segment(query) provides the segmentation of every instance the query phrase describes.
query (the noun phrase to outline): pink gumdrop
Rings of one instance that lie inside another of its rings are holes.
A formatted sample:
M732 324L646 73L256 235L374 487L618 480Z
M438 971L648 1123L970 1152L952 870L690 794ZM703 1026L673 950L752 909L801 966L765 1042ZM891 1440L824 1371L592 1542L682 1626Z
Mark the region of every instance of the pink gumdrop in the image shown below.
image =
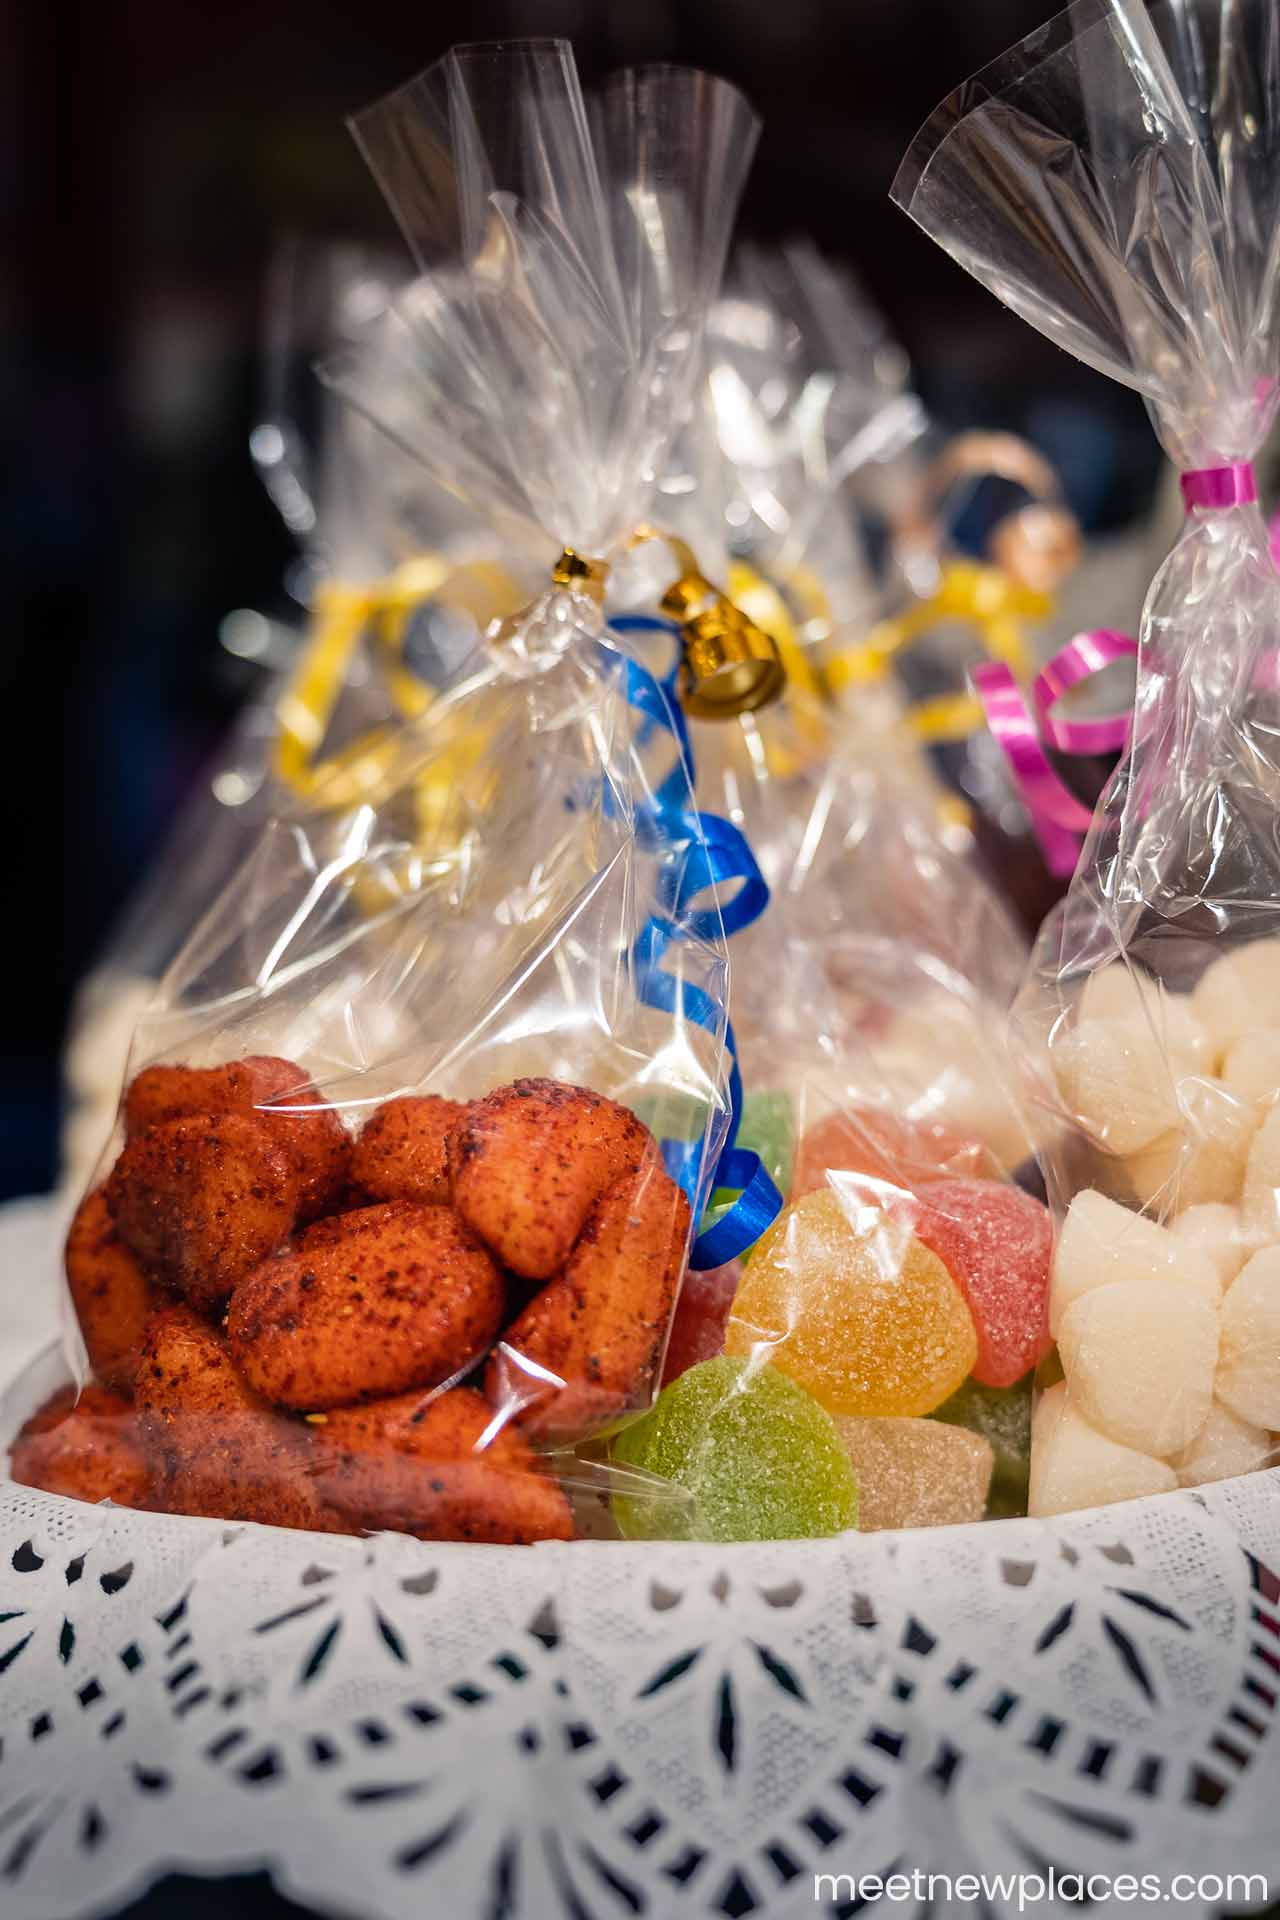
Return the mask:
M973 1317L978 1340L978 1358L971 1377L982 1386L1007 1387L1024 1377L1049 1350L1048 1297L1052 1236L1050 1213L1039 1201L1010 1184L980 1179L955 1179L931 1184L921 1191L916 1236L942 1260L963 1295Z
M741 1264L736 1259L720 1267L698 1271L690 1268L685 1273L673 1321L661 1382L664 1387L689 1368L723 1352L731 1306L741 1280Z

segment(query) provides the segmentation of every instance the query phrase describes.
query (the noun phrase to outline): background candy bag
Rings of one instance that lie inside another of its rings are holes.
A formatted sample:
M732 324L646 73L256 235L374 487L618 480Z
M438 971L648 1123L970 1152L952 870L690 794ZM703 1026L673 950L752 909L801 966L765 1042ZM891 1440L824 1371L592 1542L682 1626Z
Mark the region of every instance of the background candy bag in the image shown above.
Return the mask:
M363 336L405 278L404 268L351 247L310 245L296 238L282 244L268 276L260 417L249 446L269 493L301 548L289 591L310 613L301 632L259 613L241 613L227 637L256 677L241 714L132 895L78 996L68 1048L63 1184L71 1192L84 1185L110 1131L132 1030L169 964L274 816L351 802L342 774L351 761L382 750L386 734L419 713L432 691L472 661L484 622L516 604L520 591L510 567L498 567L484 527L314 376L314 359Z
M122 1119L127 1143L73 1225L67 1268L89 1358L159 1506L344 1531L391 1525L430 1536L522 1540L570 1531L565 1495L529 1445L562 1447L648 1403L687 1249L731 1124L723 934L675 728L657 686L607 635L595 589L605 553L636 519L690 393L693 360L756 128L742 97L707 76L667 70L619 79L591 136L566 45L463 49L360 122L367 151L390 129L395 155L443 199L400 205L417 239L449 256L389 317L430 470L484 507L565 552L547 591L496 629L476 671L435 699L369 776L358 805L276 821L169 970L159 1003L136 1037ZM382 344L340 374L367 401L381 389ZM728 1167L750 1189L754 1165Z
M614 1440L613 1459L666 1476L690 1496L679 1534L720 1539L819 1535L853 1523L870 1528L955 1523L1025 1509L1032 1373L1042 1352L1051 1222L1041 1198L1011 1183L1031 1151L1002 1053L1005 1015L1026 964L1023 942L974 865L953 851L891 680L870 678L833 705L802 645L797 579L826 622L809 640L814 659L859 635L832 622L825 567L857 545L859 524L831 478L844 450L817 454L810 444L812 376L794 382L787 411L789 327L768 306L737 301L710 334L713 447L697 491L671 488L671 504L710 525L702 550L716 554L741 606L774 631L791 672L779 703L731 720L689 719L701 803L743 824L773 889L768 913L730 939L734 1027L747 1090L739 1140L759 1153L789 1205L740 1261L685 1278L656 1409ZM623 1531L643 1537L672 1527L671 1514L639 1508L623 1494L613 1505ZM750 570L732 567L735 525L748 502L758 502ZM864 444L884 441L882 396L862 424ZM811 551L797 534L825 529Z
M1277 370L1278 20L1268 5L1100 0L1068 11L946 101L913 145L893 191L902 205L959 260L1056 342L1143 395L1163 445L1182 473L1187 522L1146 598L1131 749L1103 797L1067 900L1043 927L1023 1001L1027 1051L1044 1110L1042 1159L1062 1225L1055 1256L1050 1318L1062 1374L1037 1407L1032 1509L1046 1514L1243 1472L1272 1459L1280 1409L1280 1267L1274 1113L1280 887L1274 650L1280 597L1249 465L1274 420Z

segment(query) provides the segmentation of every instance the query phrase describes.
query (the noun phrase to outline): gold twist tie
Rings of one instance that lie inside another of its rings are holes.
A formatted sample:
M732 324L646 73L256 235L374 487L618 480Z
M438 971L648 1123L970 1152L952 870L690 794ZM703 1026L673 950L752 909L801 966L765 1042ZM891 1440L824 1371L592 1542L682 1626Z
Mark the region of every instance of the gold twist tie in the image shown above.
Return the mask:
M552 570L553 583L558 587L585 595L593 600L599 605L603 604L609 567L606 562L583 555L571 547L565 546Z

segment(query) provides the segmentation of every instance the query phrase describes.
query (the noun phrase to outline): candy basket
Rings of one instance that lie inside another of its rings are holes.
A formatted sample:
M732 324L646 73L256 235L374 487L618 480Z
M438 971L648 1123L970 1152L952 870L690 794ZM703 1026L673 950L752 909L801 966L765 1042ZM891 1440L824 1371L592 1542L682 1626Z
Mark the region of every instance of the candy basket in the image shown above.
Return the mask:
M1273 1473L1061 1519L747 1547L582 1542L525 1549L430 1545L387 1535L366 1542L84 1505L6 1484L0 1492L6 1778L0 1790L4 1911L13 1920L74 1920L137 1894L165 1871L231 1873L267 1866L279 1890L322 1911L399 1920L441 1901L450 1915L795 1914L814 1910L816 1874L1010 1875L992 1911L1018 1911L1018 1873L1034 1876L1188 1871L1207 1891L1182 1900L1196 1914L1219 1908L1214 1878L1233 1874L1236 1907L1262 1906L1259 1880L1276 1866L1265 1817L1275 1762L1280 1625L1280 1475ZM5 1351L4 1439L60 1379L56 1347ZM46 1218L3 1227L4 1266L54 1299L54 1235Z

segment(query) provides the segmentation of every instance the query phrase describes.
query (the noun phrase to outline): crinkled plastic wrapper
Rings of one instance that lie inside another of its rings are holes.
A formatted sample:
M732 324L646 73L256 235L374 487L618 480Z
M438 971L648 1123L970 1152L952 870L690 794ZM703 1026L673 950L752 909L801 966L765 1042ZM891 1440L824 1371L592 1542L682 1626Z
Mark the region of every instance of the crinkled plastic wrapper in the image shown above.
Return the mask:
M916 140L894 195L952 254L1051 339L1143 395L1164 448L1182 471L1188 519L1146 598L1131 749L1102 799L1067 899L1043 927L1019 1011L1045 1173L1060 1220L1049 1301L1054 1349L1035 1416L1031 1511L1044 1515L1240 1474L1275 1460L1280 1414L1280 885L1276 677L1280 598L1249 466L1275 419L1280 178L1280 21L1270 5L1215 0L1098 0L1065 13L950 99Z
M787 1204L759 1240L726 1266L686 1275L656 1409L616 1438L614 1456L672 1479L692 1497L680 1533L725 1540L956 1523L1025 1510L1033 1372L1043 1352L1051 1225L1008 1071L1005 1018L1026 962L1024 943L973 865L948 847L934 790L888 683L870 679L836 704L821 684L825 650L862 638L853 622L837 627L831 609L852 599L841 561L857 536L833 473L858 473L857 447L891 446L902 429L901 408L867 373L836 410L825 382L794 379L794 329L764 304L717 308L709 342L714 443L681 525L709 527L701 550L729 555L744 503L758 502L748 568L728 572L745 609L774 632L790 672L779 702L733 719L689 722L701 805L744 828L773 891L767 912L744 925L727 897L734 1030L746 1088L739 1142L759 1155ZM621 1525L638 1536L671 1528L672 1514L620 1502ZM841 447L815 448L815 393L850 436ZM764 536L769 514L781 529L776 545Z
M407 272L349 247L305 247L296 240L282 245L268 280L260 416L249 443L264 484L303 553L291 576L292 592L311 609L304 630L246 608L230 614L223 629L226 647L256 679L236 721L132 896L78 995L66 1065L68 1116L64 1130L63 1183L73 1190L87 1178L110 1131L132 1030L168 966L273 818L344 809L352 800L351 766L387 754L387 740L422 711L432 693L473 664L483 626L529 597L510 554L499 565L493 539L478 519L314 376L315 356L361 343Z
M724 933L673 720L658 687L605 626L597 592L606 556L638 517L690 393L690 371L756 127L740 95L705 76L664 70L615 84L592 137L567 47L544 43L461 50L360 122L360 135L423 259L439 259L388 322L404 353L397 422L433 474L480 510L566 552L553 587L493 630L481 664L401 732L345 809L276 821L169 970L157 1007L137 1033L115 1141L70 1231L67 1274L93 1397L74 1411L46 1408L16 1445L15 1475L58 1490L234 1519L354 1532L395 1527L424 1537L513 1542L566 1537L607 1517L599 1489L679 1515L689 1497L648 1472L603 1464L608 1434L647 1408L656 1390L679 1284L716 1173L733 1124ZM356 355L334 377L370 407L376 389Z

